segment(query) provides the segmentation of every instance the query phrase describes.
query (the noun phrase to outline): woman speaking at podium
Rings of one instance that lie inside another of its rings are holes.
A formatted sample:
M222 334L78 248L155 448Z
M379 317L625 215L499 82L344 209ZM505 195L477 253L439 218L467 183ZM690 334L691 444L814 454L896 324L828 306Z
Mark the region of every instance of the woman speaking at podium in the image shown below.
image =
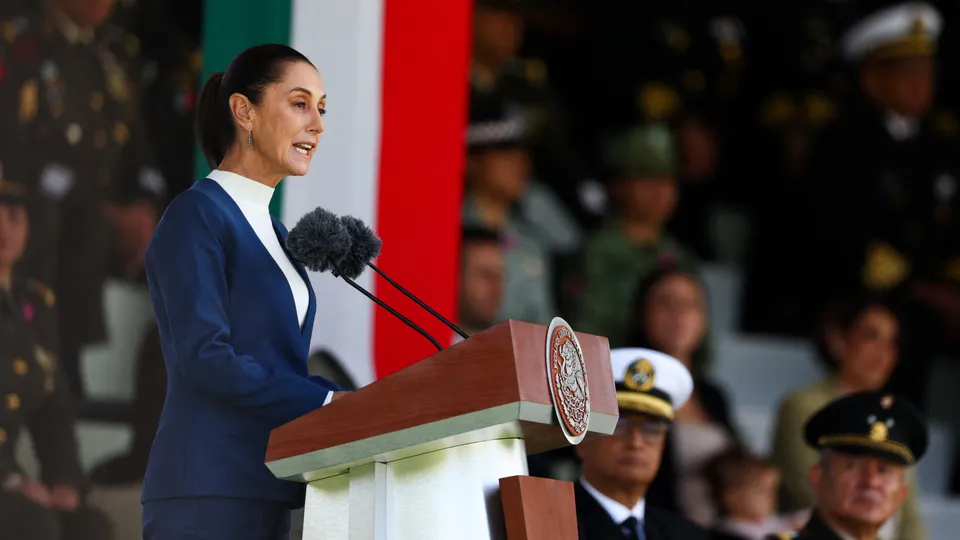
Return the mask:
M264 463L270 430L329 403L338 387L329 381L308 375L307 364L316 300L304 268L290 258L283 245L287 232L267 211L274 189L283 177L306 175L322 132L326 98L319 72L301 53L282 45L260 45L241 52L223 73L213 75L205 84L198 105L198 131L203 152L214 171L175 199L165 211L145 256L150 293L159 328L168 378L166 399L146 471L142 496L144 540L287 540L290 528L290 509L303 505L304 485L275 479Z

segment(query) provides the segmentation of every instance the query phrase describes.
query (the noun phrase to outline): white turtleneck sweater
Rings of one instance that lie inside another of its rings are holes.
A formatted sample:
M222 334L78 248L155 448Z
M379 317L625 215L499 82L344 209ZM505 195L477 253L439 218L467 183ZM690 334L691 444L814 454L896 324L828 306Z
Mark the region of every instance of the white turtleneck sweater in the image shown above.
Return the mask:
M235 202L265 248L274 260L285 276L292 292L300 328L304 325L309 305L309 289L286 254L274 230L269 209L269 205L275 190L271 187L234 173L215 169L206 177L218 183ZM334 392L330 391L322 405L328 405L332 400Z
M269 209L269 205L275 190L263 184L231 172L214 170L207 177L218 183L236 203L263 245L279 267L288 281L294 299L299 323L302 329L304 324L309 304L309 292L307 286L286 254L274 230Z

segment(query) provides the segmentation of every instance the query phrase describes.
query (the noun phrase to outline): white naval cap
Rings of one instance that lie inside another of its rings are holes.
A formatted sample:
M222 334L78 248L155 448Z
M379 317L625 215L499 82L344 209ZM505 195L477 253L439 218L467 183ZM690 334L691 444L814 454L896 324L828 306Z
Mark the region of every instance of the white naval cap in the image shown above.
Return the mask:
M611 360L618 404L621 411L631 411L660 417L672 421L674 417L674 412L687 402L693 392L693 381L690 373L680 361L673 357L658 351L642 348L619 348L611 350Z
M932 54L936 48L936 42L941 32L943 23L941 14L934 6L926 2L909 2L894 5L875 12L856 22L843 36L842 45L844 56L851 61L858 61L868 58L891 58L904 56Z

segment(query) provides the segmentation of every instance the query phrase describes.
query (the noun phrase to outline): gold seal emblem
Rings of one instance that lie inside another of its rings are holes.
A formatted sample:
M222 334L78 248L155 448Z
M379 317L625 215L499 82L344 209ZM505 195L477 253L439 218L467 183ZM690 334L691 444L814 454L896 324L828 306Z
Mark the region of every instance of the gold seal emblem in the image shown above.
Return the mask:
M624 385L630 390L642 392L647 392L653 388L655 380L655 373L652 365L647 359L641 358L632 363L626 370L624 378Z
M887 440L888 436L888 429L886 425L882 422L877 421L872 424L870 428L869 437L870 440L876 442L883 442Z
M577 444L583 440L589 424L590 404L587 370L582 350L571 327L562 318L554 318L548 329L546 351L547 376L554 408L566 437L571 444Z

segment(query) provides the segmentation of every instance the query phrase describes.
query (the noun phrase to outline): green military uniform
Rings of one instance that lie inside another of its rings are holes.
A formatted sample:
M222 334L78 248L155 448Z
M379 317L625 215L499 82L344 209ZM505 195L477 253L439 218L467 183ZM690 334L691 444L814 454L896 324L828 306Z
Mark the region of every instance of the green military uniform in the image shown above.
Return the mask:
M816 504L815 495L809 483L808 476L809 469L819 461L816 449L808 447L803 440L803 425L819 410L842 395L842 388L835 378L829 377L815 384L797 391L784 398L778 408L771 458L782 472L780 503L783 510L794 511L812 507ZM903 540L921 540L927 536L919 509L916 471L910 468L906 473L910 491L902 507L898 520L896 537Z
M904 399L879 391L860 392L842 396L837 381L829 379L787 398L780 408L773 459L782 468L784 485L788 487L787 496L807 507L816 506L816 501L809 487L800 490L799 469L804 467L804 483L809 467L817 463L817 453L828 450L844 453L872 455L905 467L911 467L922 458L928 443L927 424L917 409ZM901 513L900 527L896 538L907 540L922 540L927 536L916 505L916 483L912 467L905 471L910 491ZM841 539L840 535L824 522L817 509L809 521L794 538ZM802 491L807 500L797 501L797 494ZM798 453L804 446L812 454Z
M577 272L580 283L575 294L580 296L576 328L580 331L607 336L612 346L626 345L630 308L634 303L637 286L646 274L659 267L676 267L695 271L699 263L695 255L673 237L664 232L652 243L638 244L630 240L623 231L617 218L613 218L586 240ZM646 177L661 176L672 177L675 173L675 151L668 131L663 126L651 125L635 129L613 138L607 143L604 160L610 179L643 182Z
M38 280L15 273L8 287L0 286L0 416L0 519L4 536L34 540L73 539L107 540L110 536L110 525L101 514L82 505L74 512L56 512L32 502L18 492L24 473L15 460L19 437L25 428L29 431L35 453L41 466L40 481L47 486L70 486L81 492L84 483L75 433L74 409L62 371L58 368L56 302L53 291ZM0 180L0 204L25 204L26 189Z
M135 86L128 74L138 69L139 39L109 26L96 30L80 28L51 8L17 19L0 22L0 129L5 134L0 143L0 155L11 177L21 178L35 196L32 205L33 225L30 250L23 264L32 274L53 283L64 301L60 312L61 358L72 384L79 389L78 358L82 345L106 339L101 291L106 277L118 273L113 227L104 214L104 203L128 204L139 201L161 204L166 196L166 182L153 165L153 151L140 117Z

